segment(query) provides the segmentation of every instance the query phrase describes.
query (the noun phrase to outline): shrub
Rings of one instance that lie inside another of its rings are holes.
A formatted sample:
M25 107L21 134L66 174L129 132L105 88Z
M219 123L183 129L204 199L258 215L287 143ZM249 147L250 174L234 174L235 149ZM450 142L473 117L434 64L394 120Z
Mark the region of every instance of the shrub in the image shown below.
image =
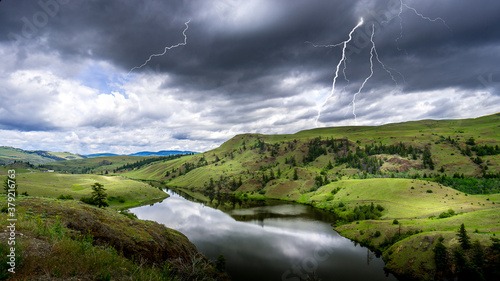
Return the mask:
M119 213L131 219L137 219L138 217L133 213L131 213L127 210L123 210Z
M224 256L225 255L220 254L217 259L216 262L215 267L218 271L223 272L225 269L226 264L226 260Z
M397 219L394 219L392 223L394 225L400 224L399 223Z
M82 197L81 196L80 201L85 203L88 204L92 205L96 205L95 201L90 197Z
M433 191L429 189L425 192L429 193L433 193Z
M376 238L381 236L381 232L378 230L377 230L374 235L375 239Z
M72 195L62 195L62 194L58 197L57 198L57 199L62 200L73 200L73 199Z
M442 212L439 216L439 218L447 218L455 215L455 211L452 209L450 209L446 212Z

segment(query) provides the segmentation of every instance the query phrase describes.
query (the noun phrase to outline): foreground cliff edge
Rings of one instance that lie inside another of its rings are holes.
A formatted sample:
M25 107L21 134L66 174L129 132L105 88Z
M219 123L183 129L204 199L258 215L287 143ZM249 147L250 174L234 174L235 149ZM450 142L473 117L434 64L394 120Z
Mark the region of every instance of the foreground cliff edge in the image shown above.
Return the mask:
M15 255L15 273L7 272L9 249L5 243L0 244L2 264L0 279L15 280L193 280L228 280L227 275L216 270L213 263L198 252L195 246L182 233L155 222L136 219L133 215L107 208L99 208L72 200L62 200L19 196L17 202L17 211ZM0 213L2 229L7 229L7 213ZM1 232L0 237L1 241L7 241L9 232ZM6 200L3 196L0 200L4 204Z

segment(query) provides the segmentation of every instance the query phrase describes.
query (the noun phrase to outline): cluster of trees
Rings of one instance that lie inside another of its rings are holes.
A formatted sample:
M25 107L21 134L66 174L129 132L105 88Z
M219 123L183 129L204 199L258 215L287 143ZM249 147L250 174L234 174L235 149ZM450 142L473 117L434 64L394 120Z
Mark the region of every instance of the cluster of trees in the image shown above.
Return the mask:
M365 220L369 219L374 220L379 219L382 215L382 211L385 209L378 203L376 207L373 203L357 206L353 210L349 210L341 203L339 203L339 211L333 210L333 212L338 214L338 220L341 222L345 222L347 223L360 220Z
M475 151L477 156L493 155L497 155L500 154L500 147L497 145L493 146L483 145L476 145L471 148L472 151Z
M209 183L205 185L205 190L207 194L211 194L215 192L217 186L217 191L219 191L226 187L230 189L232 191L234 191L243 185L241 175L238 180L237 182L234 176L230 181L228 177L224 177L221 175L219 179L220 180L215 180L212 178L209 179Z
M117 168L116 167L115 173L116 171L127 170L131 170L139 168L152 163L155 162L162 161L166 161L176 159L186 155L193 155L191 154L175 154L177 155L173 155L154 157L146 158L142 160L137 161L133 163L129 163L124 165Z
M456 235L460 244L455 248L450 253L445 245L443 244L444 238L440 237L433 249L436 267L436 279L443 279L454 278L460 280L500 280L500 239L491 236L492 246L484 248L478 240L472 242L465 228L463 222L457 231Z
M335 159L337 164L347 164L348 167L352 168L356 168L362 171L369 173L374 174L380 171L380 167L383 165L383 161L374 156L369 156L362 150L357 147L355 154L350 151L345 155L339 156ZM328 164L327 168L330 166Z
M483 178L463 177L457 174L453 177L450 177L443 175L434 178L433 181L440 183L444 185L466 193L473 194L483 194L500 193L500 182L495 178Z
M270 169L269 174L269 176L267 173L263 172L262 177L262 186L265 186L268 182L280 177L281 175L281 171L282 170L278 169L278 173L277 177L272 169Z
M428 169L434 170L434 164L431 155L430 149L427 146L424 150L422 158L423 165L424 169L428 167L430 168Z
M411 145L406 145L402 142L396 144L386 145L380 143L378 144L371 144L366 145L364 150L367 155L372 156L370 155L383 154L399 155L402 157L407 157L412 154L413 159L417 161L417 155L422 154L422 150L415 147Z
M312 162L321 155L327 155L327 151L326 146L323 146L320 137L318 137L309 142L308 147L308 152L306 156L305 156L303 160L304 164L306 164Z

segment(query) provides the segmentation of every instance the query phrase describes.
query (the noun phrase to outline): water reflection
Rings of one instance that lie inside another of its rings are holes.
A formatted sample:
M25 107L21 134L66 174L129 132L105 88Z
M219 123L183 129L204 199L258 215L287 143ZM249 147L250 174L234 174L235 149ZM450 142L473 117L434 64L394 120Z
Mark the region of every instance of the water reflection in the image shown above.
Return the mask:
M320 221L329 214L318 214L318 210L308 206L275 201L245 202L253 207L244 208L242 202L236 204L240 207L225 212L194 202L189 201L169 190L170 197L158 204L131 209L139 218L157 221L182 232L196 245L199 251L212 259L223 253L227 260L227 271L234 280L301 280L315 272L323 280L396 280L393 276L386 277L383 270L383 261L370 255L366 248L354 245L351 241L337 234L330 225L330 220Z

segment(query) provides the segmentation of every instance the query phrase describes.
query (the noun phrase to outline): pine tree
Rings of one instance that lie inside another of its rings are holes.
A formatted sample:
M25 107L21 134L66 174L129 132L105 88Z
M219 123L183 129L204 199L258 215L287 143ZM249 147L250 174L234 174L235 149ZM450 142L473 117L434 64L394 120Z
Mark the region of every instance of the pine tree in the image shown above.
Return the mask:
M95 205L96 205L100 208L109 206L108 202L107 201L107 195L105 192L105 190L102 184L96 182L91 186L93 191L91 197L91 198Z
M484 251L483 248L480 243L479 240L475 240L472 244L472 249L473 253L472 262L479 268L483 267L485 259L484 255Z
M441 236L438 242L435 246L433 250L435 256L435 260L436 268L439 271L443 271L446 269L447 263L447 251L446 247L442 242L442 238Z
M458 239L462 248L465 250L470 249L471 247L470 237L468 236L467 232L463 223L462 223L456 235L458 236Z
M298 180L298 172L296 168L294 171L293 180Z
M9 178L7 177L6 177L3 185L5 193L7 194L9 189L9 180L8 182Z

